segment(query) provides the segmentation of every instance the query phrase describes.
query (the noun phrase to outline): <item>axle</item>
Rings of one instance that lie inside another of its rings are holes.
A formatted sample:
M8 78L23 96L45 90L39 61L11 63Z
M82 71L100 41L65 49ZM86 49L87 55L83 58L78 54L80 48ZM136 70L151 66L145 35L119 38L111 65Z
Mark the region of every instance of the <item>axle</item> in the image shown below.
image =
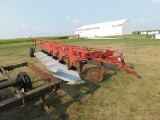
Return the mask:
M42 97L43 102L45 102L44 95L50 92L53 93L57 92L57 90L62 88L63 86L61 80L58 79L41 70L41 69L32 64L28 62L22 62L22 63L10 65L8 66L0 66L0 72L5 76L6 76L5 78L0 80L0 90L10 87L15 96L2 101L0 100L0 113L15 107L21 105L25 106L27 102L36 97ZM35 88L32 87L32 82L30 79L29 75L25 72L19 72L16 78L11 78L7 71L13 70L20 67L24 67L25 66L29 68L34 72L43 78L45 84L39 87ZM0 94L0 99L1 99L1 95Z

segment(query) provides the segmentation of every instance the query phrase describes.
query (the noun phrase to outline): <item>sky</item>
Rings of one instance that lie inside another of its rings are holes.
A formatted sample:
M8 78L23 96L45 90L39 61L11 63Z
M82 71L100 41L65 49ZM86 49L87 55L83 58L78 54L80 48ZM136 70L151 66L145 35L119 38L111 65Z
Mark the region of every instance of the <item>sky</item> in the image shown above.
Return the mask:
M25 38L31 35L34 37L47 36L73 35L75 30L76 29L84 25L104 22L123 19L129 19L133 26L133 31L144 30L160 30L160 0L0 0L0 39L17 38Z

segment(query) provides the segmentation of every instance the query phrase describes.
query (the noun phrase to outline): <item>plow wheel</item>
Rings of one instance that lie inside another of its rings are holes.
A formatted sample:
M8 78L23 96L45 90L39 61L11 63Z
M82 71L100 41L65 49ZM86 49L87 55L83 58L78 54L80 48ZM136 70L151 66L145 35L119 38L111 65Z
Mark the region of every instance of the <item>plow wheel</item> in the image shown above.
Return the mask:
M19 84L18 85L19 90L21 90L21 92L26 92L30 90L32 90L33 86L32 88L32 84L31 81L27 73L25 72L22 72L18 73L16 80L18 81L21 80L24 82Z
M103 79L103 73L100 68L96 67L93 67L89 69L87 73L87 79L92 82L95 83L101 82Z
M84 72L86 68L86 64L81 61L77 60L76 60L73 62L73 66L76 67L77 70L79 74Z
M32 47L31 46L29 53L30 51L30 57L34 57L34 55L35 49Z

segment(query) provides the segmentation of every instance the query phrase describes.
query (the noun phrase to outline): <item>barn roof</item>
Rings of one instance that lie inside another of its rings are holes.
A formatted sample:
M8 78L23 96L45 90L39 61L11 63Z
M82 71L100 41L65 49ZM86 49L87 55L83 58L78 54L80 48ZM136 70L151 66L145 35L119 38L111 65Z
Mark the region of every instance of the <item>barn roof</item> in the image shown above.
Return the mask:
M95 24L85 25L75 30L79 30L91 28L101 27L108 26L118 25L122 24L128 20L129 19L123 19L121 20L111 21L100 23Z

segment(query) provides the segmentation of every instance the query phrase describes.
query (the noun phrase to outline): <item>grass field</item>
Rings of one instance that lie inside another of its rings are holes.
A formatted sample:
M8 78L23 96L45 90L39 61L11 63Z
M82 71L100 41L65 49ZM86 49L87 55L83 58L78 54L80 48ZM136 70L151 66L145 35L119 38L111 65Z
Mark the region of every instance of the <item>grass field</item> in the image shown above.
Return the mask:
M160 120L160 53L160 41L152 39L147 38L144 36L133 36L127 36L119 37L119 39L105 40L75 39L61 39L63 40L57 39L54 41L61 42L71 44L91 47L108 49L115 50L119 50L123 52L126 63L132 66L137 73L141 76L138 78L130 74L111 65L110 64L105 72L104 79L100 84L94 84L86 80L86 77L82 76L86 81L86 84L76 85L72 85L72 86L64 84L64 89L59 91L57 95L52 95L48 94L46 97L47 103L50 107L50 110L48 111L43 110L42 99L36 99L28 103L26 107L17 107L15 108L0 114L0 120L19 120L17 119L26 120L92 120ZM35 58L29 58L29 49L33 43L24 41L24 42L5 44L0 44L0 65L6 65L20 62L25 61L29 61L34 64L45 70L45 67ZM21 68L14 71L9 72L12 77L16 77L17 73L20 71L27 71L33 81L33 86L41 85L40 81L35 81L40 78L34 74L29 70L25 68ZM6 99L7 97L12 96L10 89L6 89L0 91L2 99ZM2 76L0 74L0 79Z

